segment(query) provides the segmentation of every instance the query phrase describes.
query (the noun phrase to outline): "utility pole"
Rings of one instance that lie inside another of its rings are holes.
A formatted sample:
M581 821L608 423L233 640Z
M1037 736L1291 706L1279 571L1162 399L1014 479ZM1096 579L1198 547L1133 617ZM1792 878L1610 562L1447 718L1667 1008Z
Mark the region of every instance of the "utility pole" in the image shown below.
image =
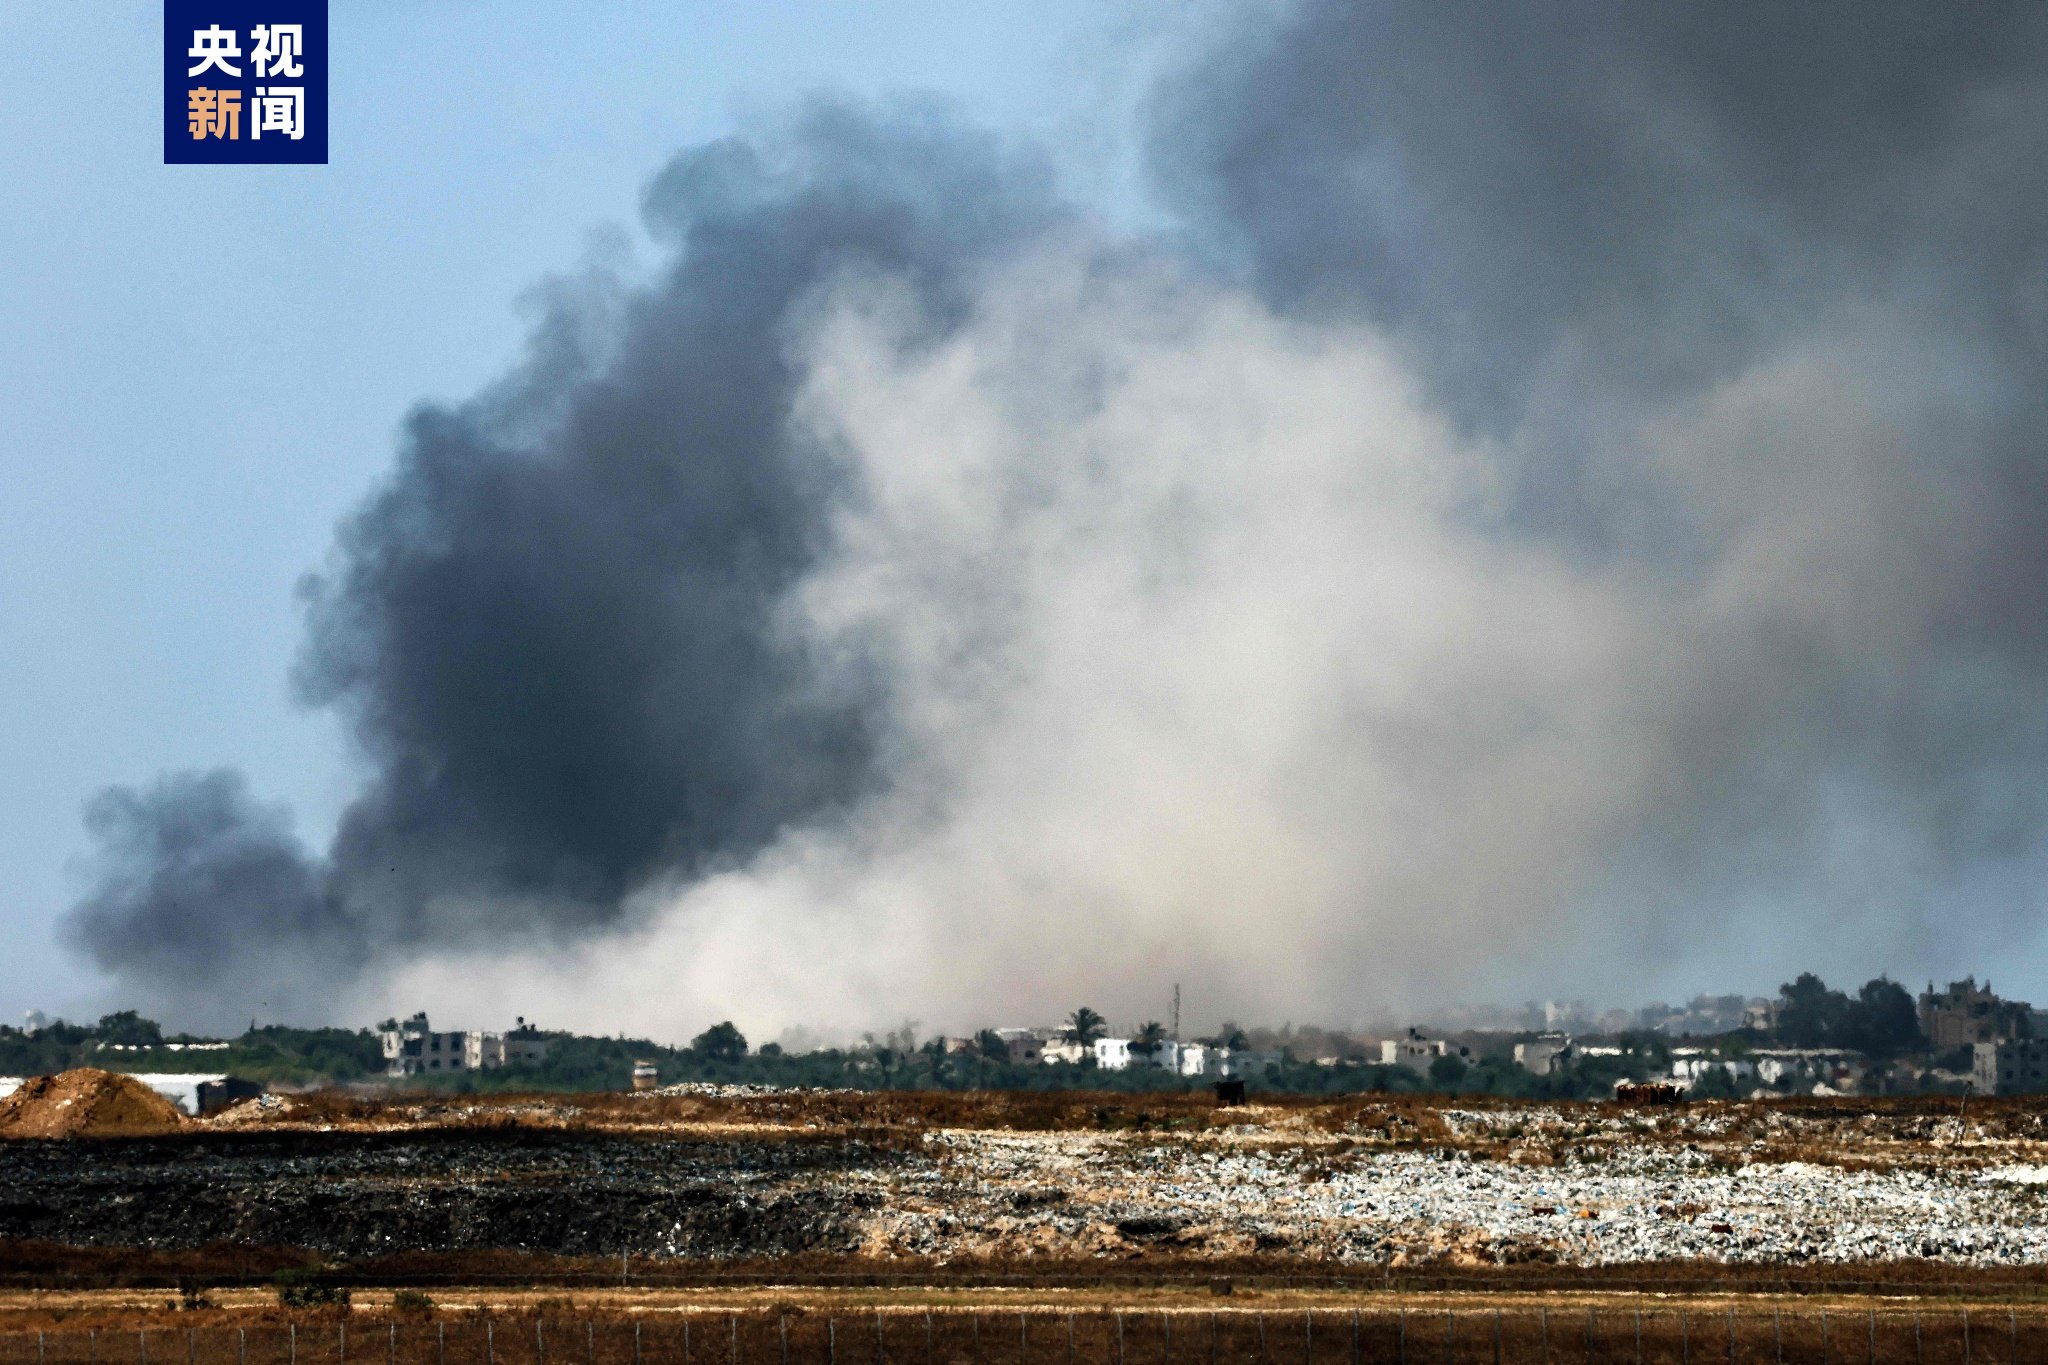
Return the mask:
M1180 1035L1181 989L1179 983L1175 983L1173 989L1172 1018L1172 1035L1174 1043L1179 1043Z

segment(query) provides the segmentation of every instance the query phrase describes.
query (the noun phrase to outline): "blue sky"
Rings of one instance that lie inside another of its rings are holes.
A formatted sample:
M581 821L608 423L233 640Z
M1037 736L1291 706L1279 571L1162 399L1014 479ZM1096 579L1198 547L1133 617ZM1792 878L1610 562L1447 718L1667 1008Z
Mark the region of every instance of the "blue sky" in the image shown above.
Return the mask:
M287 676L300 631L293 584L324 553L334 525L388 467L397 422L417 401L463 397L505 369L522 339L521 297L546 275L572 269L608 224L633 232L640 186L677 149L730 131L736 120L813 90L941 93L979 121L1034 136L1054 147L1072 192L1118 216L1139 212L1119 128L1142 65L1125 7L1093 0L707 4L617 7L333 0L331 164L324 167L168 167L161 164L160 7L149 3L0 7L0 158L10 184L0 234L0 772L1 1018L31 1007L89 1015L112 998L56 938L56 920L80 888L81 804L98 789L172 769L241 764L254 790L290 803L315 846L352 789L352 761L331 717L303 715L291 701Z

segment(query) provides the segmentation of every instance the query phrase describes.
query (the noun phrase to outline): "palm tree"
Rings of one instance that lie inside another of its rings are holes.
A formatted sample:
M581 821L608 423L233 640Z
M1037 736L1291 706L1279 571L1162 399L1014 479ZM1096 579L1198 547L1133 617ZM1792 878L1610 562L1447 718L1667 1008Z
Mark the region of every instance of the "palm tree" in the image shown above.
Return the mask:
M1156 1020L1146 1022L1138 1031L1133 1043L1133 1051L1141 1051L1149 1057L1157 1058L1160 1045L1166 1041L1169 1035L1167 1030L1163 1024Z
M1094 1041L1105 1034L1107 1021L1099 1013L1084 1005L1070 1015L1065 1032L1070 1040L1078 1043L1085 1049L1091 1046Z

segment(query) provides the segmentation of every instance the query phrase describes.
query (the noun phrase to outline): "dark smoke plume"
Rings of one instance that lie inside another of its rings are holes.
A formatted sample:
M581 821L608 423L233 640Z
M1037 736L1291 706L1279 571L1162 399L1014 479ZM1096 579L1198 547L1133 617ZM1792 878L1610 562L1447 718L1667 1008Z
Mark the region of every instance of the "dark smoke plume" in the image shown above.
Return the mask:
M861 679L823 671L779 635L773 608L815 555L833 490L830 466L788 433L790 328L809 294L839 276L873 273L909 281L933 318L959 312L976 268L1056 216L1044 167L923 107L879 113L820 103L777 132L683 153L651 183L644 209L649 232L676 254L657 283L637 291L602 277L559 293L523 370L472 402L411 415L394 477L342 526L334 566L308 581L309 637L297 679L306 701L344 715L375 770L324 858L308 859L275 813L252 807L233 775L167 778L145 792L108 791L91 810L102 880L71 922L72 935L104 968L189 984L246 970L250 960L351 940L350 957L467 940L513 926L573 935L619 921L623 892L655 870L697 871L746 857L792 820L855 798L869 780L878 742Z
M678 158L648 192L649 228L676 254L656 284L567 287L526 368L469 405L415 415L393 481L344 527L334 564L312 584L304 695L347 718L375 770L325 858L310 859L227 778L175 779L95 806L105 876L72 924L101 964L140 980L272 961L343 938L369 953L460 954L507 926L585 945L631 935L653 994L690 962L699 995L740 990L860 1024L910 993L933 1010L1113 1006L1169 969L1230 1011L1336 1011L1448 989L1585 989L1674 960L1708 972L1910 971L2037 926L2048 863L2048 150L2048 11L2037 4L1304 2L1246 12L1154 100L1150 158L1185 248L1111 241L1056 203L1042 164L936 118L815 108L782 133L730 140ZM831 931L833 981L761 946ZM628 907L650 886L671 897L649 920ZM521 988L571 978L541 957Z

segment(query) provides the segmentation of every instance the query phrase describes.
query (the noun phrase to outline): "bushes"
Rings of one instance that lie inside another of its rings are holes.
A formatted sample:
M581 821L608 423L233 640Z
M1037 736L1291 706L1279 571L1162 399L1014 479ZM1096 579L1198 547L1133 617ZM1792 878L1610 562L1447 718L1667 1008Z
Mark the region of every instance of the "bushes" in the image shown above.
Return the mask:
M350 1303L350 1289L320 1276L320 1272L308 1269L280 1271L275 1280L280 1305L287 1308L345 1307Z

